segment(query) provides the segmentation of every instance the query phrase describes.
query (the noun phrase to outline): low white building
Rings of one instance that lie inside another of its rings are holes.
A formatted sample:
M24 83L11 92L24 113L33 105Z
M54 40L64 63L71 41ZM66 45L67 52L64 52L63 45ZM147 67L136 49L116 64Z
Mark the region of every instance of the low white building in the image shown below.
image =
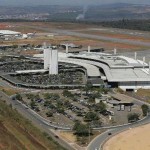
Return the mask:
M8 30L0 30L0 35L8 36L12 35L16 36L23 35L19 32Z
M14 31L8 30L0 30L0 39L7 40L12 40L13 39L22 37L22 33Z

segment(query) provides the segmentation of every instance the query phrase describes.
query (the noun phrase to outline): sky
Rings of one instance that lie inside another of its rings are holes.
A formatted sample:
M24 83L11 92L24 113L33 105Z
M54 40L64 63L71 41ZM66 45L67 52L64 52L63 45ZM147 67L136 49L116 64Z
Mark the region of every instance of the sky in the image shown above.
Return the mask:
M24 5L22 6L26 5L30 6L31 5L56 5L54 4L63 5L88 5L92 4L94 5L101 4L118 3L118 2L121 3L125 3L142 4L150 4L150 0L0 0L0 6L5 5Z

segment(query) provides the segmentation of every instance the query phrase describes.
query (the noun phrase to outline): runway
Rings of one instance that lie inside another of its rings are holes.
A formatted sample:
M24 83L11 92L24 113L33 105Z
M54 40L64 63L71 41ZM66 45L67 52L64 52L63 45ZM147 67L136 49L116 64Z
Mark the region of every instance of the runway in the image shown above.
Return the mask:
M81 33L79 31L75 31L59 29L51 29L47 27L39 27L32 25L21 25L19 26L26 27L27 27L40 30L43 31L49 32L56 33L64 35L74 36L82 38L85 38L99 40L108 41L116 43L120 43L134 45L139 46L150 47L150 43L149 42L137 41L129 39L123 39L108 37L100 35L96 35Z

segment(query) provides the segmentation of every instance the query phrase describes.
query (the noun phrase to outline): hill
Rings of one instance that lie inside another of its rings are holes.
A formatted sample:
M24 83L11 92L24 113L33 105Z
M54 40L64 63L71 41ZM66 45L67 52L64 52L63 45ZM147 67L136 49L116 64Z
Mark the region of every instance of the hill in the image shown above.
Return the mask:
M141 5L131 4L121 3L117 3L115 4L103 5L93 6L89 7L89 8L86 14L85 15L85 20L92 21L108 21L124 19L150 19L150 5Z
M55 142L45 133L43 133L38 129L32 125L30 121L26 119L22 116L15 110L13 110L11 104L9 107L4 101L0 100L0 149L8 150L56 150L54 149L60 150L64 150L64 148L63 148Z
M115 4L99 5L79 6L58 5L50 5L44 6L46 5L38 6L22 6L18 7L8 6L0 6L0 18L3 19L19 19L34 20L38 20L59 21L98 21L96 22L103 21L108 21L124 19L150 19L150 5L135 4L121 3L113 3Z

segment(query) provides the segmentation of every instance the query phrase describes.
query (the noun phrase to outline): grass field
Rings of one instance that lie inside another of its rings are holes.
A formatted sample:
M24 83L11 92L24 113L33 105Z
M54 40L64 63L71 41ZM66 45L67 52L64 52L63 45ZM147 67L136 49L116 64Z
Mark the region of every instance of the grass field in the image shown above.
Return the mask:
M30 121L24 118L15 110L12 109L11 105L9 106L4 102L1 99L0 102L0 150L65 150L60 145L52 140L47 134L43 133L38 129L32 125Z
M0 86L0 91L2 91L9 96L16 94L20 91L19 90L11 89L13 88L8 88Z
M138 97L144 101L145 101L149 103L150 103L150 90L148 89L139 89L136 94Z

